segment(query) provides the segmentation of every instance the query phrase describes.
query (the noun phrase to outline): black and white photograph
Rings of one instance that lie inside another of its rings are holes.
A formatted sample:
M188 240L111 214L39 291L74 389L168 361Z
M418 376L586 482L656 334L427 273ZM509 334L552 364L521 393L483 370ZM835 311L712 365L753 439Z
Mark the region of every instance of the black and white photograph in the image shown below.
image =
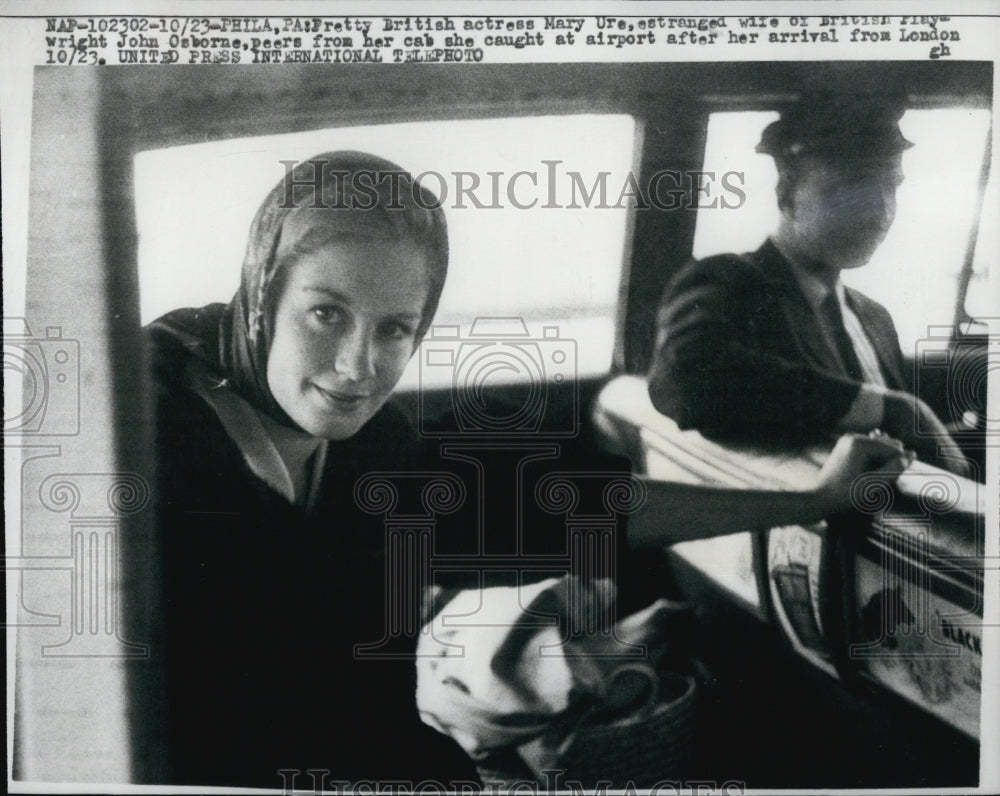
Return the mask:
M999 788L1000 682L1000 203L994 119L1000 4L897 2L440 2L0 0L0 154L2 161L6 786L10 793L541 794L993 793Z

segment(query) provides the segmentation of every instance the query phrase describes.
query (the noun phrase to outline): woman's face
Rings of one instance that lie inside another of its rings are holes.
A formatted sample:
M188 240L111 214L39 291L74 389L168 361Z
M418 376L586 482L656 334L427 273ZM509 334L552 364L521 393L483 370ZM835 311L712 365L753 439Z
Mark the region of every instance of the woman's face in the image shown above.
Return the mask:
M388 241L359 237L340 240L314 252L297 257L287 268L273 321L273 334L267 362L267 381L272 394L287 415L309 434L332 440L351 438L387 400L412 354L429 288L425 253L410 241Z

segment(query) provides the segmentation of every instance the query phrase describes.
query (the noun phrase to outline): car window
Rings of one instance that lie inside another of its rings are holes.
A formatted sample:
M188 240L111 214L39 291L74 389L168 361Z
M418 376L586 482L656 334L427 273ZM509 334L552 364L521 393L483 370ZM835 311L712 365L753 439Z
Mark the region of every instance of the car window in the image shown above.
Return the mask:
M965 301L965 311L970 318L977 319L996 318L1000 313L1000 272L997 267L998 259L1000 255L1000 183L994 170L990 175L986 186L971 273Z
M449 226L450 254L449 275L431 333L445 339L496 339L569 340L570 359L559 368L542 369L545 378L596 375L609 372L614 341L614 326L630 202L618 200L634 163L635 121L628 115L565 115L522 118L424 122L331 129L286 135L215 142L140 153L135 159L140 297L143 324L174 308L229 300L236 288L250 222L262 198L284 174L283 162L337 149L362 149L390 159L416 174L442 200ZM398 388L450 386L453 372L448 367L419 369L419 357L414 357ZM508 366L486 374L492 382L528 381L538 377L529 369Z
M977 219L982 164L990 126L990 112L980 108L909 109L900 120L900 130L915 145L903 155L904 180L897 193L897 214L891 230L866 267L843 272L843 281L884 304L894 319L904 353L912 354L918 341L926 335L928 326L949 325L955 318L960 276ZM731 112L710 114L704 170L714 172L740 171L746 200L737 207L700 207L692 255L698 258L729 251L753 251L777 225L779 215L774 190L778 178L772 158L754 152L763 128L778 116L772 112ZM971 314L988 314L983 297L990 251L996 252L996 214L989 216L989 199L984 206L974 274L966 306Z

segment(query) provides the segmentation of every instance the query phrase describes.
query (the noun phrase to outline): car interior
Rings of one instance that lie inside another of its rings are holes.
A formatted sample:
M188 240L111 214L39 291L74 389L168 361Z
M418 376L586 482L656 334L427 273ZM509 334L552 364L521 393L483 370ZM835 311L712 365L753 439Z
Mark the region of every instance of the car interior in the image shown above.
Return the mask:
M984 520L990 296L996 294L995 239L979 222L996 216L998 189L991 165L992 63L941 61L315 66L36 69L34 82L25 335L41 357L66 340L75 395L50 400L44 422L10 443L20 451L23 558L10 567L20 586L14 705L15 780L170 783L162 753L156 519L153 515L150 398L140 328L168 309L228 300L236 284L250 217L288 161L335 149L368 149L427 176L430 188L445 191L452 248L449 281L433 326L392 399L457 472L490 487L466 520L495 537L480 572L507 571L532 557L535 525L559 532L573 517L516 512L540 480L555 472L597 473L619 469L688 483L785 489L809 483L826 451L741 449L683 430L654 410L646 392L659 300L669 279L689 258L756 248L775 221L773 165L752 151L762 128L805 91L892 92L907 98L901 128L911 140L894 228L871 264L850 277L894 314L913 388L946 422L977 472L971 481L916 466L887 497L873 489L867 509L807 527L763 528L647 552L617 564L639 602L662 596L691 604L696 618L684 643L704 671L690 780L741 783L759 789L973 787L979 781ZM884 636L884 619L906 610L930 618L925 634L939 654L919 654L917 635ZM569 551L547 551L527 568L549 573L571 564ZM660 206L651 206L627 179L644 186L660 173ZM118 583L110 604L88 586L101 577ZM65 556L87 548L90 570Z

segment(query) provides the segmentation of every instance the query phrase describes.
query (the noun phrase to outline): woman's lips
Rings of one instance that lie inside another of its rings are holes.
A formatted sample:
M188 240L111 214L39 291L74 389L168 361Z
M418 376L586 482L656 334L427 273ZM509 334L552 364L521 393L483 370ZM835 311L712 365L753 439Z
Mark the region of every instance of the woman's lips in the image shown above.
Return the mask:
M327 390L313 383L314 388L325 400L329 404L341 411L350 412L355 410L362 406L371 396L366 393L353 393Z

